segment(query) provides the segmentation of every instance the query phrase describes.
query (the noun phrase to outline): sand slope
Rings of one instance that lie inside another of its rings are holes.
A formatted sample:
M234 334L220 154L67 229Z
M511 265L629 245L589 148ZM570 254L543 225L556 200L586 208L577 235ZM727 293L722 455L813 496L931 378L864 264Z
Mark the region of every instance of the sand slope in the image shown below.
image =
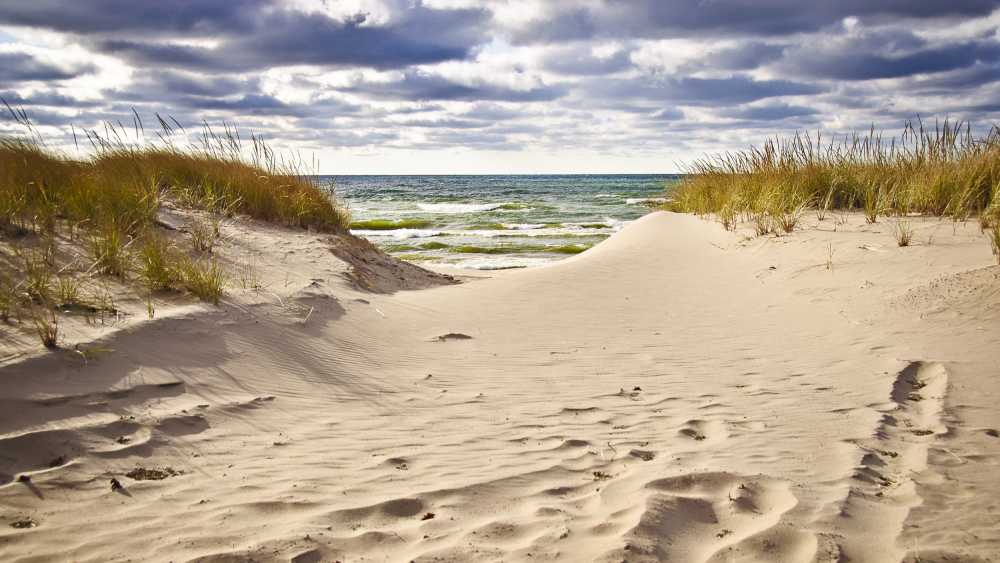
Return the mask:
M915 247L896 248L889 222L866 226L857 216L828 220L781 239L748 238L694 217L654 212L590 251L548 267L505 272L455 285L392 293L393 288L425 286L414 271L350 267L321 236L243 227L231 243L259 254L265 292L235 291L222 307L182 306L105 336L98 356L85 363L70 353L15 360L0 369L0 560L411 561L832 561L967 560L1000 558L1000 410L1000 270L975 226L920 220ZM163 480L136 480L125 475L136 467L173 470ZM14 529L6 524L28 519L38 526ZM125 488L111 491L112 477Z

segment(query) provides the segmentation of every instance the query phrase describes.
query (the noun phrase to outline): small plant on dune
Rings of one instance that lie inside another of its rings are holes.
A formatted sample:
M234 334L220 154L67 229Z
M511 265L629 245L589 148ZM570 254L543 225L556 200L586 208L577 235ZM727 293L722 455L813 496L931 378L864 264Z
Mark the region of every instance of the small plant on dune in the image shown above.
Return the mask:
M177 254L172 248L164 237L149 229L141 238L136 255L139 275L148 291L152 292L170 289L173 285L177 277L173 265L178 259Z
M895 222L894 227L894 233L898 247L904 247L909 246L914 235L914 229L908 221L900 219Z
M732 231L736 229L737 217L735 206L731 204L722 206L717 215L725 230L728 231Z
M116 322L119 318L119 313L114 295L108 287L102 283L95 287L91 288L90 297L88 301L93 311L102 323L105 324L107 318L113 315ZM87 322L93 322L95 318L89 317Z
M187 229L189 233L191 242L192 248L196 253L211 253L214 247L216 238L219 234L219 229L218 224L214 227L204 220L195 220L190 223Z
M758 212L753 217L755 232L758 236L764 236L773 231L772 222L770 216L763 212Z
M32 322L38 337L41 342L46 348L53 349L57 347L58 333L58 322L57 318L53 312L48 310L36 310L32 316Z
M13 317L19 317L21 301L20 301L15 283L0 271L0 321L7 322Z
M808 206L808 201L795 201L794 196L790 201L778 206L774 214L774 220L779 227L786 233L790 233L794 230Z
M882 205L882 199L877 189L873 187L869 187L864 190L862 201L864 215L867 223L872 224L876 223L878 216L882 214L883 210Z
M218 305L220 299L224 292L225 280L224 270L214 257L210 261L187 259L182 259L178 267L180 282L183 287L203 301Z
M259 278L255 255L249 255L245 260L238 263L237 267L239 284L242 289L257 291L262 288Z
M833 262L834 254L834 250L832 242L828 242L826 269L832 272L834 268Z
M95 269L102 274L122 278L126 276L130 263L130 257L128 249L130 242L123 229L118 226L116 222L111 222L90 236L90 250Z
M53 268L47 261L46 255L43 251L33 250L22 250L18 252L21 256L25 278L23 282L24 291L31 300L36 303L44 303L50 301L51 291L51 282L53 275Z
M78 303L79 299L79 287L80 283L79 279L67 274L62 274L58 276L56 284L56 296L59 305L70 305Z

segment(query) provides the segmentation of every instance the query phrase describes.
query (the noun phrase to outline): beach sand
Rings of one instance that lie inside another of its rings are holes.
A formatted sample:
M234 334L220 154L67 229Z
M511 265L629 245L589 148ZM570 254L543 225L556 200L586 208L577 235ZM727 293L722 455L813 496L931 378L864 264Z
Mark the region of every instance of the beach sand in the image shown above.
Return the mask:
M914 245L897 248L890 218L868 226L858 214L831 217L783 237L752 237L693 216L654 212L584 253L545 267L468 276L460 284L380 259L374 252L343 240L240 220L226 225L220 257L256 255L262 290L232 289L221 306L162 303L152 321L139 314L99 332L69 331L65 339L89 352L19 353L34 343L6 342L0 372L0 560L9 561L854 561L976 561L1000 558L1000 267L976 224L914 218Z

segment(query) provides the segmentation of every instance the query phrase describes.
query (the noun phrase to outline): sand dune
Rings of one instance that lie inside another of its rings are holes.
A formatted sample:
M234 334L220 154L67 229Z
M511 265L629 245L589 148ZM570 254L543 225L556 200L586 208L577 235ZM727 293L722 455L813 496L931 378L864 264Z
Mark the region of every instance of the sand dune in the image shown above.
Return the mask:
M812 224L788 237L756 239L698 218L657 212L637 221L595 248L550 266L472 277L457 285L325 237L241 222L228 225L222 256L257 254L264 291L234 290L222 306L165 306L154 320L128 322L86 346L101 351L85 361L74 352L10 357L0 369L0 554L5 561L732 561L943 561L1000 559L1000 413L1000 270L975 225L918 220L914 247L897 248L889 224L868 225L854 216Z

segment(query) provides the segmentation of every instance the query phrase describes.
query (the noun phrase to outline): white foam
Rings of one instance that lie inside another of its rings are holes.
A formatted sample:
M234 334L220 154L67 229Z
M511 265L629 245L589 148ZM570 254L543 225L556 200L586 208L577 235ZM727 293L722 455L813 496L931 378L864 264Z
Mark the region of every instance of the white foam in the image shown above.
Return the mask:
M418 203L417 206L420 210L428 212L446 214L455 214L468 213L497 210L505 203L486 203L482 204L462 203Z
M667 201L667 199L662 197L651 197L649 198L629 198L625 200L626 204L632 205L633 204L656 203L663 203Z
M536 257L514 256L507 255L503 256L480 256L473 257L451 262L447 262L441 263L452 267L464 269L489 270L531 267L551 263L559 259L554 257Z
M506 229L513 230L531 230L543 228L546 225L542 224L515 224L503 223L503 225Z
M390 238L398 240L402 240L416 238L426 238L440 236L445 233L439 230L425 229L414 229L404 228L406 229L384 230L351 230L352 234L369 238Z

